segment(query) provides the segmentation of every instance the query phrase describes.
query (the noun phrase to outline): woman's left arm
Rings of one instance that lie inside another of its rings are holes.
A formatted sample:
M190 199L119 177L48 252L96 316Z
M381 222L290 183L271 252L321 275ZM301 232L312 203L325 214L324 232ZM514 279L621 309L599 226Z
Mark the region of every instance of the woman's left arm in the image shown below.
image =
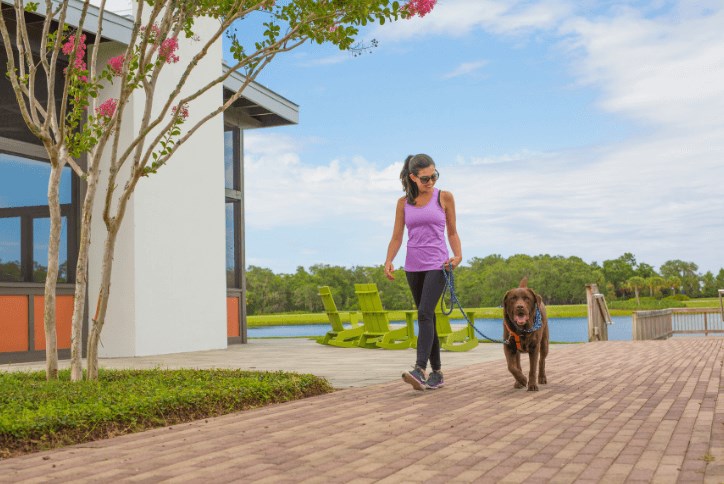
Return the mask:
M454 256L446 262L451 265L454 270L462 261L462 251L460 238L456 228L456 217L454 197L451 192L443 191L441 197L442 205L446 215L446 223L449 243L454 255Z

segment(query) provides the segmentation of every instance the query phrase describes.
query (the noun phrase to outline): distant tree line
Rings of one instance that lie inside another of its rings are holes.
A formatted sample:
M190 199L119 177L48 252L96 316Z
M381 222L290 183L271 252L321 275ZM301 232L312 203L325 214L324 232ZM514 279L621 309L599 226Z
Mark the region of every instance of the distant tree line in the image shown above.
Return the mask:
M670 260L661 265L658 272L649 264L637 262L633 254L626 253L618 258L589 264L577 257L515 255L507 258L497 255L470 259L467 266L460 266L455 271L456 294L464 307L494 307L500 305L505 291L516 286L524 276L528 277L529 285L542 295L547 304L581 304L586 302L585 284L596 283L609 300L619 300L642 296L658 298L681 294L691 297L715 297L719 288L724 288L724 267L715 276L711 271L699 275L696 263L679 260ZM372 282L378 285L384 307L388 309L405 309L415 307L402 269L397 270L394 282L386 279L382 266L349 268L319 264L306 269L300 266L294 274L276 274L266 268L250 266L247 271L247 314L263 314L289 312L321 312L323 308L318 293L318 286L327 285L331 287L338 310L358 310L354 287L355 283Z

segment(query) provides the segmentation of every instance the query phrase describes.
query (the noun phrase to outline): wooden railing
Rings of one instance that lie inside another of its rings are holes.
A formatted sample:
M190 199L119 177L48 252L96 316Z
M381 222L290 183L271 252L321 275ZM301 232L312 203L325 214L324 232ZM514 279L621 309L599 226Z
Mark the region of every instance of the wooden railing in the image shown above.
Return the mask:
M672 309L666 309L662 310L637 311L632 314L632 337L633 341L642 340L667 339L672 335Z
M673 310L672 330L674 334L704 334L705 336L711 334L724 333L724 322L721 314L718 308L677 308Z
M632 331L632 340L666 339L676 334L702 334L706 336L714 334L724 334L724 317L719 308L673 308L664 310L642 311L633 312Z

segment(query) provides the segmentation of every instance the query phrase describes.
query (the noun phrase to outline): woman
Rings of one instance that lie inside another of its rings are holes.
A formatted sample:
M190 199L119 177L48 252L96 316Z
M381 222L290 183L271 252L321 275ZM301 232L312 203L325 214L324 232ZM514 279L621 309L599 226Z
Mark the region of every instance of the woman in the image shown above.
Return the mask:
M436 330L435 307L442 294L445 283L443 265L456 268L462 260L461 242L456 229L455 207L453 196L450 192L438 190L435 186L439 174L431 157L424 154L408 156L399 175L406 195L398 200L392 238L389 245L385 265L385 276L391 280L395 279L393 261L401 246L405 225L408 231L408 239L405 266L406 277L418 310L418 338L416 363L413 369L402 374L403 380L418 390L441 388L444 384L441 368L440 345ZM444 236L446 227L449 244L455 256L449 258ZM426 369L429 360L432 373L426 377Z

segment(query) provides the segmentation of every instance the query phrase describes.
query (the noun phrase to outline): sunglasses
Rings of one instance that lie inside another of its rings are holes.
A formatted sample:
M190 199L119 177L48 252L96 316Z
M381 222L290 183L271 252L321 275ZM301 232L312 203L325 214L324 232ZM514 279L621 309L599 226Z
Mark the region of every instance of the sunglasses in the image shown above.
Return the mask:
M430 181L435 182L439 179L440 174L436 169L434 173L434 174L430 176L417 176L417 177L420 181L422 184L426 184L430 182Z

